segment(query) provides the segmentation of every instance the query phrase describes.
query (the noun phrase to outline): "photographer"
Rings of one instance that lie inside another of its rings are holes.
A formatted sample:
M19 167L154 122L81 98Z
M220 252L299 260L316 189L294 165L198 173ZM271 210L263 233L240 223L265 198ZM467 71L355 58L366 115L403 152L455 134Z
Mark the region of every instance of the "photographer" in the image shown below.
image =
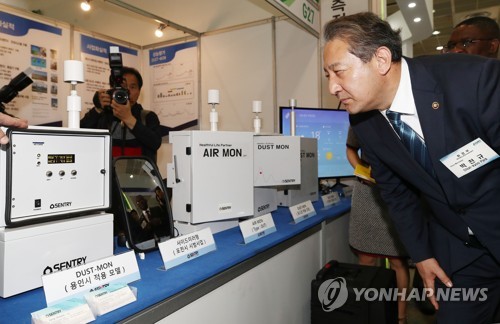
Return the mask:
M142 107L137 101L139 97L143 82L141 75L136 69L128 67L121 68L123 79L123 84L119 85L114 84L113 76L110 77L111 88L122 87L128 91L128 101L124 104L120 104L113 100L111 96L113 89L109 90L100 90L96 92L93 101L95 106L88 112L84 116L80 123L81 128L86 128L109 129L113 140L113 157L124 155L131 156L137 156L142 155L150 157L156 162L156 153L161 144L160 123L158 117L154 112L145 110Z

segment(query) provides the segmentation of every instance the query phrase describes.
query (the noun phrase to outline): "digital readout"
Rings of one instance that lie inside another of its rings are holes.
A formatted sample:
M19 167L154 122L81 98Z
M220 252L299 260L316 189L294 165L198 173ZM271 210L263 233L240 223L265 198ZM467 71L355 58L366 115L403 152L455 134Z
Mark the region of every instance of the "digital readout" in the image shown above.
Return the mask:
M71 163L75 163L75 155L73 154L49 154L48 157L48 164L52 164Z

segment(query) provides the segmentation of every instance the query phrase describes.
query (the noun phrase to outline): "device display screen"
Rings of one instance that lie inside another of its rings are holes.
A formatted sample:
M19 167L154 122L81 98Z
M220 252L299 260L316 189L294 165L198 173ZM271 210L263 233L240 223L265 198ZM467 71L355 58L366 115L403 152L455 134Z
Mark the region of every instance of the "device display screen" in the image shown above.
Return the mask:
M332 179L337 178L354 177L353 168L347 159L346 148L346 141L350 122L348 112L344 110L317 108L307 108L295 107L296 135L299 136L316 138L318 147L318 178L323 179ZM280 132L285 135L290 135L291 107L280 107Z
M50 164L54 164L71 163L75 163L75 154L48 154L48 158L47 163Z

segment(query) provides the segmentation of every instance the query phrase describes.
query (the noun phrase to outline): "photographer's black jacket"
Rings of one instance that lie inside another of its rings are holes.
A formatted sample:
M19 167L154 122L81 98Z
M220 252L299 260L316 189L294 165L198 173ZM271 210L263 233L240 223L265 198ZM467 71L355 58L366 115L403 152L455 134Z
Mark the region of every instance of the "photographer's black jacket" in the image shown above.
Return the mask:
M80 127L85 128L108 129L112 136L113 146L132 148L140 147L142 150L142 154L151 158L156 162L156 154L161 144L161 140L160 123L157 115L153 111L149 111L145 114L140 112L146 111L137 103L132 106L132 114L138 120L132 130L122 126L119 119L113 116L112 112L108 110L98 113L95 107L85 114L83 118L80 122Z

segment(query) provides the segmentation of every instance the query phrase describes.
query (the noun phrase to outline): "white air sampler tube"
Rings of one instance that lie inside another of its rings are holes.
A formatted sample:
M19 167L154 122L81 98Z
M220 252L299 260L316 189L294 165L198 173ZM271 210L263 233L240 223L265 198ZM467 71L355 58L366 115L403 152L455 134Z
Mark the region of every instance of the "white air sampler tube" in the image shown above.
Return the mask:
M219 90L215 89L211 89L209 90L208 91L208 103L212 105L212 108L209 117L211 127L211 131L216 131L218 130L217 126L218 122L218 115L216 110L215 109L215 105L219 104Z
M84 83L83 67L83 63L81 61L71 60L65 60L64 63L64 81L67 83L71 83L71 87L70 96L67 97L68 125L68 128L80 128L81 97L77 96L76 85L78 83Z
M254 131L257 134L259 134L261 129L261 120L258 114L261 112L262 112L262 101L254 100L252 103L252 110L254 114L255 112L255 117L253 121Z
M295 120L295 112L294 108L296 107L296 99L290 99L290 105L291 109L290 116L290 134L291 136L295 136L296 123Z

